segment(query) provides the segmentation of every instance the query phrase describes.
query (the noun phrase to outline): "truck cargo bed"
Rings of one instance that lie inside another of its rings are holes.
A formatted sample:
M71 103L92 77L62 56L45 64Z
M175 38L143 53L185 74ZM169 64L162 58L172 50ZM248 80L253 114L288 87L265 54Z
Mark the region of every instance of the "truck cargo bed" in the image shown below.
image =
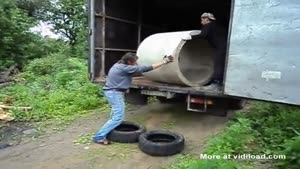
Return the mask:
M152 90L165 92L169 92L183 94L191 94L209 96L222 97L226 97L225 96L223 92L223 88L222 87L218 87L210 88L209 86L197 87L192 87L176 85L163 83L151 81L151 80L144 78L146 77L140 76L142 77L134 77L132 81L132 85L131 88L141 89L148 90ZM95 81L97 83L102 83L102 85L105 81L104 79L100 79Z

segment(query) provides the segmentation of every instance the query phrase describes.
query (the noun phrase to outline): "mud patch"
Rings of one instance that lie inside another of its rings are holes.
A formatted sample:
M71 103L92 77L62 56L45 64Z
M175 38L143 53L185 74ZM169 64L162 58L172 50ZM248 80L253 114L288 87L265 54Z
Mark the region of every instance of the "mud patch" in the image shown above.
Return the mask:
M0 122L0 143L5 144L5 143L13 145L21 144L20 143L24 134L22 133L27 130L32 129L32 127L30 124L21 122L14 122L4 123Z

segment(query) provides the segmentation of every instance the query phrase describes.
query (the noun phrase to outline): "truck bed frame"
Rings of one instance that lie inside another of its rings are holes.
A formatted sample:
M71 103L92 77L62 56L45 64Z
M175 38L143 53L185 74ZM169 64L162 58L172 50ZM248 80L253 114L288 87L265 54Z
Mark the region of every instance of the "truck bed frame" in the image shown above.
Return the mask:
M168 92L180 94L187 94L204 96L217 97L229 97L225 95L224 96L223 87L207 88L210 86L196 87L192 87L169 84L157 82L152 81L142 76L138 76L140 77L133 77L131 88L134 89L147 90L164 92ZM104 84L106 80L102 78L94 81L96 83Z

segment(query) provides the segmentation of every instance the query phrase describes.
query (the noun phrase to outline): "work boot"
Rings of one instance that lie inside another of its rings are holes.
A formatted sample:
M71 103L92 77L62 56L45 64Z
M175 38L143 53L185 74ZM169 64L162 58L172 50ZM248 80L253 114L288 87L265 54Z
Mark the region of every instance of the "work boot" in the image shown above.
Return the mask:
M93 140L94 143L100 144L107 145L111 144L111 142L105 138L98 140Z

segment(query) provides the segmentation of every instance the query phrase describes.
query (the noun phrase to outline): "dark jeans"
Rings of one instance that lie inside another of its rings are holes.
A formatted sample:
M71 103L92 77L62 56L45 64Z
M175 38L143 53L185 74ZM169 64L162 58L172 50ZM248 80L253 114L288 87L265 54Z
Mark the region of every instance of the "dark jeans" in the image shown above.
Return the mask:
M214 61L214 69L213 80L218 81L220 81L222 83L224 75L225 63L226 51L226 47L220 47L222 48L218 48L214 49L213 59Z

